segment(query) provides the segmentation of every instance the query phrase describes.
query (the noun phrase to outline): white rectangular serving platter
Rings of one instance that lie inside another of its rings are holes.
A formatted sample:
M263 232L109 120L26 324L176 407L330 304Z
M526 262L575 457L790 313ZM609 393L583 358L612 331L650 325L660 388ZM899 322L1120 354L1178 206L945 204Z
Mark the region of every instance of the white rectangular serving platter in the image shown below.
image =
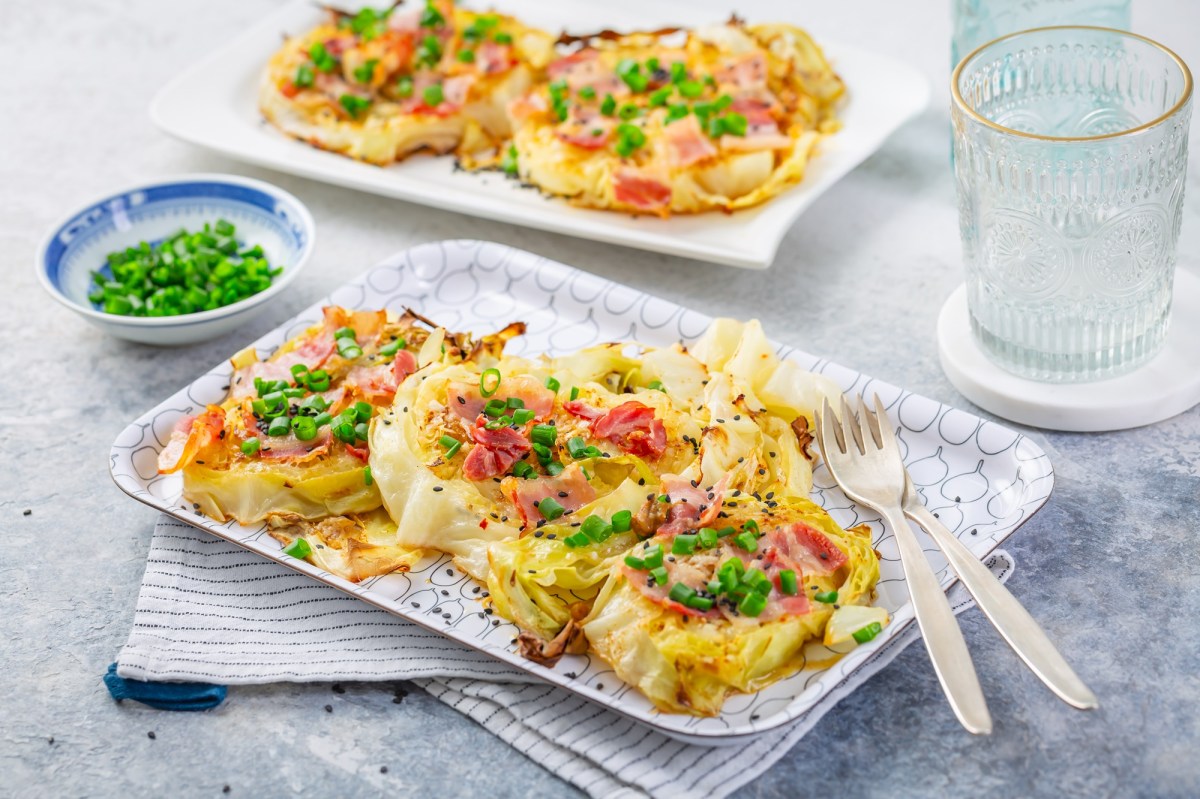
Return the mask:
M322 13L313 0L295 0L214 52L163 88L152 103L151 116L161 129L181 139L245 161L321 181L471 215L584 238L748 268L768 268L782 240L801 213L838 180L872 154L896 128L928 106L929 84L915 69L893 59L832 42L820 42L849 89L842 114L843 129L823 142L801 183L762 206L729 214L715 212L664 219L577 208L560 199L548 198L494 172L477 174L455 170L453 159L416 156L396 165L378 167L319 150L283 135L262 119L257 102L258 85L268 57L280 46L282 33L296 35L315 25ZM589 32L605 28L644 29L671 23L693 24L722 21L703 17L695 8L665 2L639 3L629 0L601 3L512 0L476 1L475 8L493 7L551 31Z
M120 434L111 451L111 472L118 486L139 501L507 663L683 741L727 745L785 724L823 702L836 702L829 694L914 618L893 536L883 530L878 515L847 500L822 466L816 471L814 497L842 526L869 524L882 560L877 603L889 610L894 620L876 640L856 648L828 668L806 668L756 694L732 696L719 716L703 718L657 712L640 693L620 681L604 661L589 655L565 657L551 668L521 658L513 644L517 628L486 614L472 583L443 557L428 557L409 573L394 573L355 584L285 555L261 525L220 524L202 516L181 500L181 477L157 475L157 457L179 419L225 399L232 367L224 361L132 423ZM329 303L359 309L415 309L450 329L491 332L517 319L528 323L527 333L509 343L510 354L564 354L600 342L636 340L652 345L693 342L707 327L711 318L670 302L523 251L488 242L458 240L426 244L396 254L254 343L261 357L321 319L321 308ZM779 355L832 378L850 395L878 393L887 406L912 477L927 505L982 559L1045 503L1053 487L1053 472L1046 453L1020 433L786 346ZM923 545L946 588L955 578L931 540Z

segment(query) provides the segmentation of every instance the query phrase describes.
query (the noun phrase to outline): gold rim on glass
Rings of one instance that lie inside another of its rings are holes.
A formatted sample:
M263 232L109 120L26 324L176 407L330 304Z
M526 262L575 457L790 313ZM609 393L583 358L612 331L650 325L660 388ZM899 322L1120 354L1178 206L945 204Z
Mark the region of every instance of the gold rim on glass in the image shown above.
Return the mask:
M1127 31L1098 26L1061 25L1040 27L1011 33L982 44L960 60L953 70L951 81L952 98L955 105L964 113L982 125L1005 134L1031 139L1058 142L1079 142L1096 141L1126 136L1154 127L1176 114L1190 100L1193 89L1193 78L1190 70L1184 61L1172 50L1152 39ZM1151 121L1126 130L1098 135L1063 137L1028 133L1004 126L988 119L967 105L959 90L959 79L964 67L982 51L1006 40L1050 30L1098 31L1140 40L1156 48L1174 61L1185 79L1184 87L1180 98L1168 111Z

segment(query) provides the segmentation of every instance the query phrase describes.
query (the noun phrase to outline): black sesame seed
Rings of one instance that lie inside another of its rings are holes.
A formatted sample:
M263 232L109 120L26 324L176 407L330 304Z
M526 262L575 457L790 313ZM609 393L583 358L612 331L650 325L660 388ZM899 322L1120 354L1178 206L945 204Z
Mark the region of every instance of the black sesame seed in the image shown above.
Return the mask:
M434 486L432 490L435 492L440 492L443 490L443 486Z
M336 683L332 685L332 691L337 694L344 694L346 689L340 684Z
M386 766L381 766L380 769L380 774L384 774L388 773L388 767Z
M324 707L324 710L328 713L332 713L333 709L331 705L327 703Z
M32 515L32 509L26 509L22 512L24 516L28 516Z
M148 738L152 740L156 740L156 733L153 731L149 731L147 734Z

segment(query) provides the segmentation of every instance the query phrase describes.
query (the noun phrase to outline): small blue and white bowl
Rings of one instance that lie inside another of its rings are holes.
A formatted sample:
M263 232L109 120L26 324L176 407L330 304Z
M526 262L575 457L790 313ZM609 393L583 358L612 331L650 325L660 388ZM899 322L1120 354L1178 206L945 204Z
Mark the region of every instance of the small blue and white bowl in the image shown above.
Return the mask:
M311 214L295 196L267 183L238 176L218 174L193 174L173 177L134 187L87 204L54 228L41 247L37 259L38 277L51 296L102 330L120 338L155 345L184 345L216 337L234 330L293 281L312 253L315 231ZM107 254L147 241L155 243L182 229L197 230L221 217L236 225L238 240L249 246L260 244L270 265L283 269L268 289L231 305L197 313L166 317L129 317L105 313L88 299L92 286L91 271L105 268Z

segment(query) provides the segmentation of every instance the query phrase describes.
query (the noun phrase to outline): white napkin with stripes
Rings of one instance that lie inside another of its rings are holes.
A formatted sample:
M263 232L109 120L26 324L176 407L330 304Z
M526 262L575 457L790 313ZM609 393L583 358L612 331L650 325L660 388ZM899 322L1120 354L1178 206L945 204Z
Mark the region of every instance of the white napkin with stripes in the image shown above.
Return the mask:
M842 698L888 663L919 636L915 624L894 639L810 711L786 727L735 747L710 747L680 743L563 690L324 585L205 532L164 516L155 528L130 637L117 659L119 676L146 681L200 681L234 685L283 681L409 680L505 740L534 761L594 797L668 797L720 799L765 771L798 741ZM1010 575L1014 561L1002 549L991 554L987 565L1003 581ZM949 593L957 614L973 604L958 584Z

